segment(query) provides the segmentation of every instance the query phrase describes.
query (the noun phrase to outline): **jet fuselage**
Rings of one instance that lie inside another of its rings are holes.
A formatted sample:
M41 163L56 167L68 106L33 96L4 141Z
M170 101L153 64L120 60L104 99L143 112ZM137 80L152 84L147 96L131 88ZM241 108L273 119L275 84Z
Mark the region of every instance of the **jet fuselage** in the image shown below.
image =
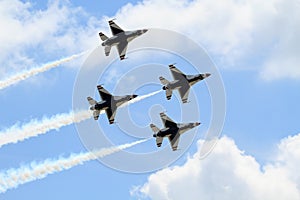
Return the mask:
M114 97L109 100L103 100L98 102L90 107L90 110L105 110L107 109L115 106L118 107L127 102L137 97L139 95L135 95L134 93L134 95L116 96L112 96Z
M125 31L117 34L109 38L102 43L102 46L114 46L121 43L121 42L126 41L124 42L129 42L136 38L137 37L147 32L147 29L143 29L141 30L129 31Z
M182 134L187 131L194 128L195 127L200 125L199 121L194 123L178 123L177 126L170 127L161 129L160 131L155 134L153 134L153 137L168 137L175 134L176 135L177 133Z
M174 90L178 89L184 85L187 81L190 86L191 86L200 81L210 76L210 73L204 73L206 74L189 75L187 75L180 80L176 80L172 81L168 84L162 87L164 88L161 89L165 90L167 89Z

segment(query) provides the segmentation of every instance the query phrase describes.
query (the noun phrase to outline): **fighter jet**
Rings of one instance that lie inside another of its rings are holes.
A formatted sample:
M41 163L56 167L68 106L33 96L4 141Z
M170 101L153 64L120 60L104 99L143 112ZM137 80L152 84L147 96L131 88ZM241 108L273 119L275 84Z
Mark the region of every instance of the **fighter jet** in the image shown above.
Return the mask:
M152 129L154 133L153 136L154 138L155 136L156 140L157 147L161 147L162 142L164 137L168 137L173 151L176 151L178 146L180 135L189 130L195 127L200 125L200 123L199 122L191 123L176 123L171 119L164 113L160 113L160 116L164 124L165 128L161 129L161 130L157 128L154 124L150 124L150 126Z
M210 73L199 74L195 75L186 75L179 70L173 65L175 64L172 64L168 66L175 80L170 82L168 80L161 76L159 78L162 84L164 85L162 89L167 91L166 92L166 96L167 100L170 100L172 95L172 91L178 89L179 91L180 96L183 103L187 103L188 101L188 97L190 89L190 87L199 81L203 80L211 75Z
M148 30L146 29L130 31L125 31L118 26L113 20L109 20L111 21L108 21L113 36L109 38L104 34L101 31L99 34L100 37L103 42L102 44L105 48L105 55L109 57L110 51L112 46L116 46L119 54L120 60L126 59L125 58L128 43L137 37L147 32Z
M88 97L87 98L87 99L90 105L90 110L94 111L93 112L94 119L97 120L99 117L100 111L105 110L107 116L110 124L113 124L116 113L117 108L121 105L137 97L139 95L132 94L134 95L117 96L113 96L106 90L100 85L98 85L97 88L102 99L102 101L98 102L93 99L94 98Z

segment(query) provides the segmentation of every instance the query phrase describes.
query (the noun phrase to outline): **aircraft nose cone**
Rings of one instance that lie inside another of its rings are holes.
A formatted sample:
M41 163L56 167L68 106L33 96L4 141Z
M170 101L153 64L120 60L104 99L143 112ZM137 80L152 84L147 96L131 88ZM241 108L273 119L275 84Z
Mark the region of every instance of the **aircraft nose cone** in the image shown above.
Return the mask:
M133 97L134 98L138 97L138 95L134 94Z
M195 126L199 126L200 124L201 123L197 122L196 121Z
M210 73L206 73L206 77L209 77L211 74Z
M156 137L157 135L158 134L153 134L153 137Z
M165 90L168 88L165 86L163 86L162 89Z
M145 33L149 30L147 29L143 29L142 32Z

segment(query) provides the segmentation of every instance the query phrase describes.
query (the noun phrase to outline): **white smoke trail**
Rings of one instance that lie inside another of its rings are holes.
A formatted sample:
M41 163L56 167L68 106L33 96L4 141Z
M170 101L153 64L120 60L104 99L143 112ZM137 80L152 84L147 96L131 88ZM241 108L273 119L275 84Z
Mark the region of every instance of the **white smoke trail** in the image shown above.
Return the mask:
M71 154L68 158L48 159L44 161L39 163L33 162L31 164L15 169L13 168L6 171L0 173L0 193L3 193L12 188L17 188L19 185L39 179L45 178L47 175L62 171L67 170L78 165L81 165L88 161L94 160L120 151L128 148L143 142L147 141L149 139L140 140L135 142L122 145L114 147L106 148L101 149L97 151L81 153L77 154Z
M124 107L126 106L137 102L150 97L155 95L161 92L163 90L158 90L160 91L156 91L145 95L139 96L121 105L120 107Z
M91 117L92 116L90 111L88 110L84 110L82 111L74 112L58 114L53 116L49 118L44 118L41 120L35 120L37 119L32 120L28 123L21 126L17 124L5 130L0 132L0 147L3 145L11 143L15 143L19 142L31 137L37 136L41 134L45 134L47 132L51 130L57 130L62 127L65 126L69 125L73 123L78 123Z
M51 69L57 67L62 64L70 61L87 53L87 52L88 51L84 52L67 57L61 59L56 61L50 62L45 64L40 67L32 68L16 74L5 79L4 80L0 80L0 89L3 89L7 87L17 83L28 78L33 76Z
M52 130L59 130L59 128L75 123L79 123L80 122L88 119L92 117L91 111L87 110L72 112L68 113L64 113L55 115L49 118L43 118L42 120L32 119L29 123L22 125L17 124L0 132L0 148L4 145L12 143L16 143L32 137L35 137L39 135L44 134ZM155 95L161 91L157 91L146 95L140 96L126 103L121 106L122 107L129 104L135 103L149 97ZM105 113L102 110L100 114Z

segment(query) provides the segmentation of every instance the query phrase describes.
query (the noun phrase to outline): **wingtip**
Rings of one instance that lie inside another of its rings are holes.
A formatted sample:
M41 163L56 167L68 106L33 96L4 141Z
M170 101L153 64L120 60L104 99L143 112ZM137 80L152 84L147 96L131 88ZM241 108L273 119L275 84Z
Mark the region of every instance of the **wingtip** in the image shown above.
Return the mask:
M115 20L117 19L115 18L111 19L107 22L110 24L113 23L114 19Z
M98 90L99 89L102 89L103 88L102 84L101 84L97 85Z
M175 68L176 63L172 63L174 64L169 64L170 69L171 68Z

